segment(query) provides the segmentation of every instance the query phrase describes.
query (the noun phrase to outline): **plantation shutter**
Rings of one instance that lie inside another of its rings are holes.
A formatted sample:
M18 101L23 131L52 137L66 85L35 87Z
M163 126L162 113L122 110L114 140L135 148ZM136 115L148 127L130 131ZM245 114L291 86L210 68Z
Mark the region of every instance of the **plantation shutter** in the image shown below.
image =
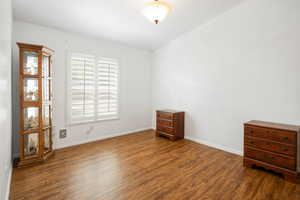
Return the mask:
M82 122L93 121L95 118L95 58L94 56L79 54L74 54L73 52L71 59L71 72L72 76L71 83L71 121L75 123L78 122Z
M98 60L97 69L97 104L96 102L97 108L97 119L109 118L111 117L112 118L117 117L118 113L118 82L119 78L118 76L119 68L117 62L107 61L100 59Z
M117 62L103 59L97 59L96 56L76 53L71 54L70 62L71 70L68 83L69 85L69 97L68 104L70 110L69 113L69 123L72 124L90 122L101 120L118 118L119 112L119 73L119 67Z

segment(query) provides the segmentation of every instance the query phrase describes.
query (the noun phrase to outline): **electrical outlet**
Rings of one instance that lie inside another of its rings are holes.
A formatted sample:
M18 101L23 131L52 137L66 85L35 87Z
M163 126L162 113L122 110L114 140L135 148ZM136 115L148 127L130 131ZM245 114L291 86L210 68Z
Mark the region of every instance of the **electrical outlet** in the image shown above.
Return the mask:
M60 129L59 133L59 137L60 139L68 137L67 136L67 130L65 129Z

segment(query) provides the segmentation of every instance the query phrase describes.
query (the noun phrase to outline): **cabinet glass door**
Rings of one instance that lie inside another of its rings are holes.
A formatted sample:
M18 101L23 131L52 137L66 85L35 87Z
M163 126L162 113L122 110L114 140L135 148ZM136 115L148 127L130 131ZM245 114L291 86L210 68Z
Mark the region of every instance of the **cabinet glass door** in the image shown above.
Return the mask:
M28 108L24 108L24 129L25 131L30 130L38 129L39 127L39 108L37 107L26 107Z
M44 105L43 108L43 124L44 128L46 128L50 126L50 113L51 115L50 110L50 106L48 105Z
M34 52L25 51L23 57L24 55L23 63L24 61L23 66L24 66L23 73L27 75L37 75L38 73L38 54Z
M51 129L45 129L44 134L44 153L46 153L50 151L51 149L51 134L50 136L51 132Z
M46 77L50 77L49 60L50 62L49 57L50 56L43 55L43 76Z
M29 78L25 78L24 81L24 101L38 101L38 79Z
M37 133L32 133L30 134L25 134L24 137L24 157L30 157L38 155L39 149L39 134Z
M44 78L43 81L43 100L48 101L50 100L50 80L46 78Z

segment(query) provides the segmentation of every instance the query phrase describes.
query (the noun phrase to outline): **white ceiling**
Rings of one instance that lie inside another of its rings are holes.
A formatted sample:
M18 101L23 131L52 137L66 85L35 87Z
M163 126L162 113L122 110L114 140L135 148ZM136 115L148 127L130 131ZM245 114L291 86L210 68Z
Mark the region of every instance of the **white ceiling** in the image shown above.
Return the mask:
M122 43L134 47L150 50L154 50L177 37L181 34L188 31L214 17L239 4L242 0L164 0L172 5L173 8L170 14L164 21L157 25L148 21L141 12L145 3L153 0L13 0L14 18L18 20L46 26L106 39Z

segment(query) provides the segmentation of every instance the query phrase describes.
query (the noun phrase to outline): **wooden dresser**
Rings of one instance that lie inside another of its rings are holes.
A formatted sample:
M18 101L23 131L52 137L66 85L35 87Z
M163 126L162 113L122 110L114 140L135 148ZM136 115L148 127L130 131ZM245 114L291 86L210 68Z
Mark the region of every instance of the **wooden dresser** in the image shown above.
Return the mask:
M172 140L175 141L175 140L184 138L184 112L173 110L160 110L156 111L156 135L159 136L163 136L167 137Z
M275 172L280 173L284 176L284 178L290 181L295 182L299 181L300 163L300 150L299 146L300 142L300 126L287 125L260 121L250 121L244 124L244 166L248 167L257 166L264 167L265 169L272 170Z

